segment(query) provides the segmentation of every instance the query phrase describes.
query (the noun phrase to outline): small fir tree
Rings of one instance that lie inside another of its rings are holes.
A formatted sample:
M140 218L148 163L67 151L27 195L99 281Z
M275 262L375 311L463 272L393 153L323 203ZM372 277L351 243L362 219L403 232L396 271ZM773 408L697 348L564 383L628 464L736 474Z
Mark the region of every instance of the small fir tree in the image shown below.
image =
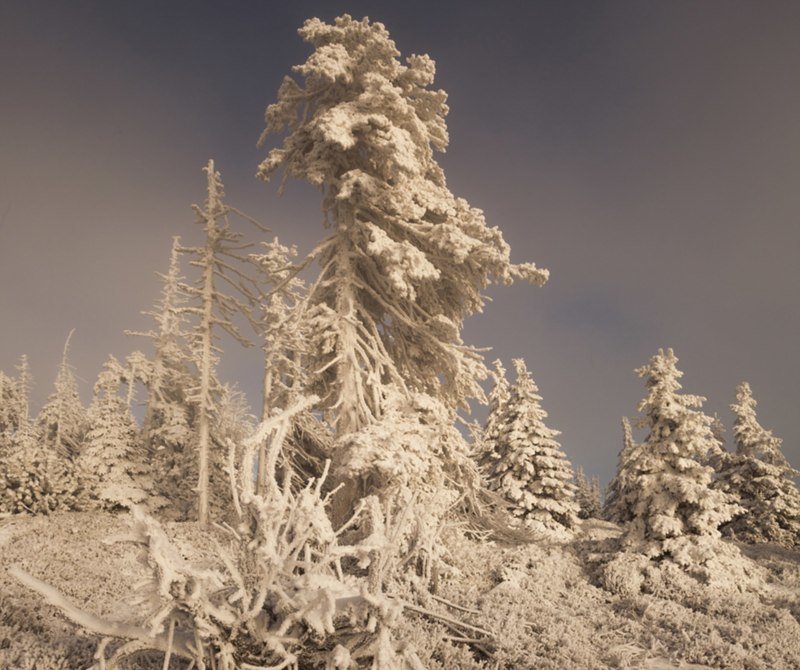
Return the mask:
M119 393L122 380L127 372L112 355L105 364L94 387L94 398L88 412L89 429L78 463L92 483L92 495L103 506L109 509L152 501L153 488L153 478L137 438L137 426L124 398Z
M603 517L612 522L622 524L627 523L633 519L633 507L632 492L635 487L635 471L642 446L634 441L630 421L626 416L621 419L623 434L623 446L618 458L617 472L607 487L605 501L603 509Z
M490 418L488 423L496 424L496 436L487 440L487 451L481 460L490 488L499 491L510 501L512 513L532 528L558 532L575 527L578 507L575 497L576 486L572 483L573 469L555 438L561 433L546 426L544 420L548 414L540 407L541 397L522 359L515 359L514 364L517 375L517 381L510 390L507 400L499 406L498 414Z
M17 387L14 379L6 375L4 372L0 371L0 460L2 460L7 456L13 442L14 436L17 431L19 422L18 409L19 405Z
M493 383L492 389L489 394L489 410L486 422L482 431L478 431L478 441L477 457L481 460L488 450L490 452L497 440L501 426L499 422L503 414L510 395L510 386L506 376L506 370L499 358L492 363L494 368L490 373Z
M724 534L748 543L773 542L789 547L800 545L800 492L792 478L800 476L800 472L792 468L781 451L781 440L760 425L757 419L755 408L757 404L748 383L744 382L737 387L736 402L730 406L735 415L734 434L736 449L733 454L728 454L721 469L717 485L721 490L732 493L747 512L721 527Z
M699 410L706 398L678 393L681 387L678 381L683 374L676 367L677 359L672 350L660 350L646 365L636 370L637 374L646 380L648 394L639 404L638 409L642 415L638 425L649 430L641 446L629 448L626 463L621 463L620 471L627 472L620 480L620 493L617 503L620 507L622 517L632 516L627 526L627 539L634 543L645 543L647 552L668 554L685 545L680 539L688 536L714 538L719 537L719 526L733 517L739 511L730 495L711 487L714 471L707 463L720 456L721 448L713 433L713 419Z
M72 459L77 457L87 429L86 411L81 402L73 369L68 360L69 342L74 331L71 331L65 344L61 361L55 383L55 389L39 413L37 420L42 441L46 447L63 456Z
M600 518L602 506L598 476L593 476L590 480L586 477L582 467L578 466L575 473L576 499L579 508L578 517L581 519Z

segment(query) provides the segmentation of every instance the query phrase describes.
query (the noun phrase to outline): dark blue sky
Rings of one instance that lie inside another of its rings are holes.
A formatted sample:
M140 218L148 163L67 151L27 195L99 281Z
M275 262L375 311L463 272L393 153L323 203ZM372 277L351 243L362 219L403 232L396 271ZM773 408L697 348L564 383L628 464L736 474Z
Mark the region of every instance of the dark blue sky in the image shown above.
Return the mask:
M160 288L153 272L165 269L172 234L197 242L189 204L203 199L202 165L213 156L226 183L229 200L305 251L322 236L318 193L302 185L292 185L284 197L254 179L263 114L284 75L309 53L295 31L308 16L330 19L343 12L384 22L404 55L426 51L438 62L437 86L449 91L451 146L441 158L452 191L485 210L488 223L502 227L516 261L532 260L553 272L548 286L492 289L493 303L466 324L466 341L495 348L489 357L524 357L539 384L552 426L563 431L562 444L574 462L608 480L621 443L620 416L633 414L645 388L632 371L661 347L672 346L681 360L685 391L709 396L706 408L730 425L729 405L738 381L751 381L763 424L785 439L785 453L800 467L800 363L796 352L800 334L800 128L800 4L793 2L563 2L6 2L0 10L0 367L10 373L20 352L30 354L36 379L36 404L48 394L64 337L74 326L73 355L86 394L107 353L121 357L140 345L121 333L148 325L138 311L150 307ZM258 353L232 350L223 373L253 391L259 384Z

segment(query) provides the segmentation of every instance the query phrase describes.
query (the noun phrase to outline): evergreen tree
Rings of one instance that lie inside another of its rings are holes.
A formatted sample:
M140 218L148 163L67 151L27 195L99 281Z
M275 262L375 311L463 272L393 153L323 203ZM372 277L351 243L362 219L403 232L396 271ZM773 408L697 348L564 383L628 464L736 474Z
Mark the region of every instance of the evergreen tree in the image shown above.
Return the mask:
M497 416L489 418L496 426L496 436L487 440L487 451L481 460L490 488L500 492L512 503L512 513L526 522L531 528L559 531L574 528L578 511L572 467L555 438L561 433L546 426L544 419L548 416L540 404L542 398L522 359L515 359L514 364L517 375L516 383L511 388L507 400L501 405Z
M241 214L224 202L224 190L220 175L214 168L214 161L210 160L204 170L207 177L207 196L203 206L195 205L196 223L203 227L206 239L202 247L183 248L180 250L193 256L192 265L200 269L201 275L197 282L184 287L185 292L195 300L196 306L184 310L198 318L190 336L190 345L193 359L198 371L198 382L188 395L196 409L196 439L198 458L198 521L205 526L209 518L209 467L216 406L220 397L221 386L214 376L220 350L217 345L217 329L223 330L244 346L253 345L242 334L233 320L236 314L243 315L251 324L255 323L254 308L264 297L257 279L237 268L236 264L248 264L248 259L242 255L242 250L251 246L242 242L242 234L232 229L229 219L231 213ZM217 285L221 281L233 289L236 295L224 294Z
M605 501L603 509L603 517L610 521L621 524L630 522L633 518L633 491L635 487L635 475L637 466L643 446L634 441L630 422L626 416L621 419L623 432L623 447L618 458L617 472L607 487Z
M136 368L142 371L142 380L147 388L147 399L142 434L143 447L152 454L158 494L170 500L169 514L176 518L185 519L196 500L193 491L186 483L197 479L197 461L195 433L196 406L188 398L189 390L198 386L198 375L188 348L186 328L187 314L187 297L183 289L184 281L180 267L180 237L174 237L167 274L158 274L162 281L161 297L153 310L145 313L155 320L155 328L146 332L129 334L147 337L153 344L153 358L147 361L142 354Z
M283 167L286 175L307 181L322 189L325 224L331 234L310 253L306 264L316 259L322 268L304 303L310 335L308 392L314 393L338 437L333 457L335 472L345 471L348 435L365 429L396 405L395 390L407 396L407 406L416 394L426 394L448 409L466 408L468 398L485 398L479 382L488 375L480 352L461 341L463 318L481 310L485 300L481 291L492 282L508 284L518 277L543 285L548 273L531 264L515 265L509 261L509 248L498 229L487 226L482 212L451 193L433 153L448 146L446 92L430 89L436 68L429 56L410 56L404 64L384 25L343 15L330 24L310 18L298 32L315 50L304 64L293 68L302 81L286 77L278 93L278 101L267 108L265 136L288 131L280 147L271 150L258 172L266 182ZM334 516L341 519L358 493L348 481L334 502Z
M575 475L575 480L576 492L575 497L579 508L578 517L582 519L599 518L602 508L598 476L593 476L591 481L587 479L582 467L578 465Z
M760 425L757 419L755 408L757 403L748 384L744 382L737 387L736 402L730 406L735 415L734 432L736 451L725 458L717 483L717 487L736 496L746 513L724 525L722 529L724 534L748 543L773 542L790 547L800 545L800 492L792 478L800 476L800 472L792 468L781 451L781 440Z
M149 500L153 492L153 478L137 439L137 426L124 398L119 395L121 381L126 375L126 371L113 356L105 363L94 388L94 398L88 412L89 428L84 445L77 463L92 481L93 496L100 501L101 506L112 508L142 503Z
M482 458L486 452L492 450L492 445L496 443L501 426L499 421L503 414L510 395L510 386L506 376L506 371L500 359L496 359L493 363L494 369L490 373L493 381L493 385L489 395L489 410L483 430L479 434L479 440L478 459Z
M81 402L73 369L68 360L68 349L73 330L67 338L55 383L55 389L39 413L37 421L44 446L55 452L72 459L78 455L87 427L86 411Z
M272 412L290 406L292 396L305 386L304 380L303 357L307 352L305 347L308 336L307 322L302 318L302 305L306 292L305 282L295 275L295 268L291 260L297 253L295 247L286 247L276 238L270 242L262 242L263 252L256 254L251 254L248 259L258 268L260 283L268 290L265 297L261 302L258 326L263 343L264 359L264 374L262 392L261 421L267 420ZM266 473L266 441L259 446L257 485L259 491L263 490ZM295 422L309 419L309 411L295 416ZM290 447L297 446L295 440L290 440Z
M18 412L19 403L17 393L17 387L14 379L0 371L0 460L4 459L10 451L14 436L17 430L19 421Z
M711 487L714 470L708 464L711 459L719 457L722 448L712 432L713 419L700 411L705 398L678 393L681 387L678 381L683 374L676 367L677 359L671 349L661 350L646 365L636 370L637 374L646 380L648 395L639 403L638 410L642 415L638 425L650 431L641 446L629 448L626 463L621 463L620 472L625 471L623 478L618 474L620 488L617 503L622 518L632 515L626 534L631 541L649 543L654 551L668 553L678 545L671 540L688 536L719 537L718 527L739 511L731 496Z

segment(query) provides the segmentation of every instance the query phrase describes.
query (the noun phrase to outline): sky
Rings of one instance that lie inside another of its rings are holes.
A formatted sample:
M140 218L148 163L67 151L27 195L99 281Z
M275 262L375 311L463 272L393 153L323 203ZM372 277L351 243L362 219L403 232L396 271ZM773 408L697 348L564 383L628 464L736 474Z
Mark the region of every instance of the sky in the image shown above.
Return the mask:
M174 234L189 244L201 242L190 205L204 199L203 165L213 157L226 185L228 201L304 252L323 237L319 193L305 184L290 183L283 197L253 176L266 151L256 147L266 106L274 100L281 79L310 52L295 32L307 17L367 16L386 25L402 54L427 53L437 62L437 86L449 92L450 147L440 158L451 190L485 212L488 223L501 227L516 262L533 261L552 272L547 286L492 287L485 311L466 321L464 340L491 349L486 360L524 358L539 387L550 426L562 431L561 444L572 461L605 482L613 475L622 441L621 416L634 416L645 385L633 372L662 347L675 348L686 392L708 397L705 409L731 429L735 386L746 379L753 387L762 424L784 439L784 454L800 468L800 358L800 86L800 2L685 1L369 2L353 1L127 2L115 1L0 3L0 369L12 373L20 354L28 353L35 381L33 404L37 409L50 392L65 338L74 327L70 356L88 403L93 382L108 353L121 358L146 344L123 333L150 326L144 311L156 301ZM227 343L220 376L239 383L257 407L261 370L260 353Z

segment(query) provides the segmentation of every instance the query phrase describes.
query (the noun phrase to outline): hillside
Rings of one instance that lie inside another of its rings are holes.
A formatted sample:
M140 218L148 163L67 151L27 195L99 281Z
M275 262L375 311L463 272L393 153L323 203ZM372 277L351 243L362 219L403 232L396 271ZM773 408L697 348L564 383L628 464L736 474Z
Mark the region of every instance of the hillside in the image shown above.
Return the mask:
M455 640L441 642L448 630L408 611L397 636L410 642L429 668L581 669L698 667L785 670L800 667L800 554L770 545L742 548L747 572L760 580L749 585L704 584L686 577L642 582L637 593L634 580L614 582L598 567L601 554L612 546L617 532L612 523L585 521L577 539L568 545L531 544L513 547L468 540L455 531L447 533L450 573L442 576L430 604L493 635L469 647ZM82 609L113 620L141 622L148 612L133 604L135 585L149 575L139 549L124 540L128 517L98 512L56 514L48 517L16 517L0 521L0 667L10 670L79 670L91 666L98 637L86 634L6 573L9 567L18 566L58 588ZM188 559L210 566L214 555L197 550L211 541L194 523L172 523L166 528ZM157 655L130 668L137 670L162 667Z

